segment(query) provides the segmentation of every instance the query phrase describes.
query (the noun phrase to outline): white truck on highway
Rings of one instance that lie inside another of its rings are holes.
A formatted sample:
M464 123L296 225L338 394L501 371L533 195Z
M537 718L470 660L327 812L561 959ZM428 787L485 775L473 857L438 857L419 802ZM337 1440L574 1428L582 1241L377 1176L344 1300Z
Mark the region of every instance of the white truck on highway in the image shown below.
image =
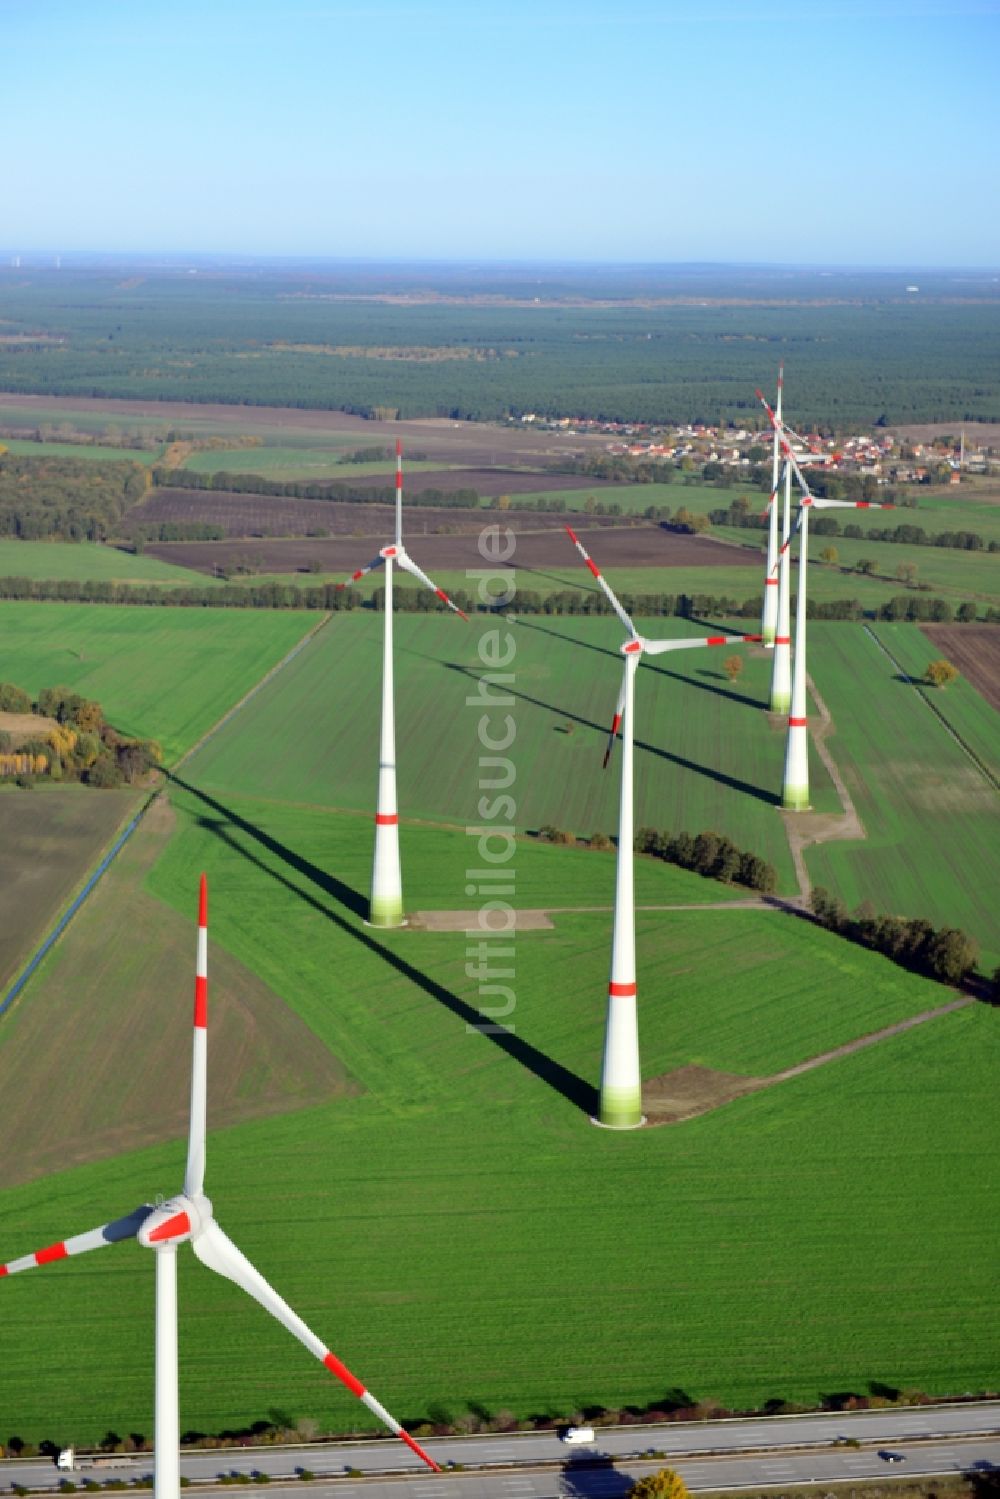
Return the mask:
M59 1451L55 1461L56 1468L60 1471L70 1472L88 1469L131 1468L134 1461L131 1457L114 1455L110 1456L77 1457L74 1447L70 1446Z

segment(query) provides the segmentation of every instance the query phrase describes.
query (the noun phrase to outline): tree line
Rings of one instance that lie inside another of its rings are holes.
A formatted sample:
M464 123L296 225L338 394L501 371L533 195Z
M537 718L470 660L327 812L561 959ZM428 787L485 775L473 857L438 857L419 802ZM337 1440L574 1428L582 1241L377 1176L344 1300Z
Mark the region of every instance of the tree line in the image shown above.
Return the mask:
M339 480L282 480L259 474L222 471L207 473L186 469L174 469L157 466L151 472L154 487L251 494L361 504L395 504L395 483L373 486ZM471 487L448 490L428 488L407 490L406 506L445 508L479 508L480 493Z
M878 527L864 528L853 522L843 523L833 516L813 515L810 520L810 532L815 536L825 536L884 543L966 550L995 552L1000 551L1000 541L988 540L978 533L965 529L928 532L921 526L908 523L882 528ZM768 518L750 509L749 502L741 498L726 508L717 508L708 513L709 522L717 526L764 531L768 526Z
M973 972L979 955L978 943L959 928L945 927L936 930L925 918L907 918L879 912L870 900L864 902L850 915L842 899L821 886L815 886L811 893L810 902L812 913L819 924L851 940L881 953L900 965L945 983L957 984Z
M106 580L41 580L11 575L0 579L0 600L81 602L129 606L294 609L334 611L365 607L379 611L384 608L384 588L377 588L367 597L332 583L302 585L272 581L218 585L125 584ZM807 599L807 618L818 621L855 621L865 618L918 621L1000 623L1000 608L989 606L981 616L972 601L961 604L956 612L949 600L918 594L894 597L876 609L865 610L858 599L826 600ZM759 618L763 603L759 594L745 599L704 593L621 593L622 602L631 614L644 617L675 617L687 619ZM497 613L507 608L521 614L584 616L610 614L610 607L602 595L568 588L546 594L530 589L519 590L508 599L486 604L461 587L452 591L453 601L466 613ZM445 608L427 590L394 585L394 609L399 612L433 612Z

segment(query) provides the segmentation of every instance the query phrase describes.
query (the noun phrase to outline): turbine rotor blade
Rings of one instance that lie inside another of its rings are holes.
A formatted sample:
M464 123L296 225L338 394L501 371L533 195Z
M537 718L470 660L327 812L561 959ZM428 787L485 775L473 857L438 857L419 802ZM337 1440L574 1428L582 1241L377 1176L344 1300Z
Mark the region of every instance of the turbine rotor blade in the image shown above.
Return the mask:
M245 1291L273 1316L396 1435L407 1444L426 1465L437 1472L439 1467L339 1359L326 1347L253 1266L214 1220L210 1219L202 1231L191 1241L194 1252L206 1267L231 1280Z
M741 635L717 635L685 639L652 641L644 640L644 650L652 656L675 650L681 650L702 647L711 647L731 644L758 643L762 641L762 634L743 634Z
M450 598L443 590L433 583L431 579L415 564L404 549L400 549L395 559L401 567L415 577L451 609L468 623L468 617Z
M144 1205L127 1216L109 1222L97 1228L50 1245L40 1250L0 1266L0 1278L25 1270L57 1261L128 1239L136 1237L141 1226L154 1210L150 1205Z
M357 570L351 574L349 578L336 585L337 590L342 589L358 581L378 567L382 565L384 558L380 555L367 565Z
M571 527L566 524L565 528L571 540L583 558L587 566L608 599L614 611L633 639L637 639L638 635L632 620L619 601L605 579Z
M207 880L203 873L200 878L198 927L193 1025L191 1095L188 1152L184 1182L184 1194L188 1197L198 1197L203 1193L206 1155L208 982L207 977Z
M625 704L627 663L626 661L615 713L609 736L608 743L604 755L603 768L607 769L622 722Z

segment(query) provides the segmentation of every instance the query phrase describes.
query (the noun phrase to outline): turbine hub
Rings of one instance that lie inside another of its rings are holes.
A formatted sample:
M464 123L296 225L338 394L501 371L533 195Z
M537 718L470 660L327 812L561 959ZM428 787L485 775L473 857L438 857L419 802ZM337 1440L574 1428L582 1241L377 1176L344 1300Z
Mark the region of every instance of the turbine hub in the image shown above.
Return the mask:
M403 548L391 545L381 548L379 555L384 559L389 559L394 558L401 554Z
M143 1223L137 1236L140 1243L145 1247L154 1249L176 1245L194 1239L212 1217L212 1205L207 1197L200 1195L196 1200L179 1193L150 1214Z
M635 638L624 643L620 648L623 655L636 655L642 652L644 645L644 641L640 638Z

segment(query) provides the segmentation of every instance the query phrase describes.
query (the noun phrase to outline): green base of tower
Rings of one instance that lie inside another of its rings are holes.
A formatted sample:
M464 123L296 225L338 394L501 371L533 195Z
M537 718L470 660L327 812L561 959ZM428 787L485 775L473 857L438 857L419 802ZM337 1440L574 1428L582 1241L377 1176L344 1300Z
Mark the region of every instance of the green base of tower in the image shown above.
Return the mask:
M623 1130L637 1128L644 1123L641 1104L641 1090L630 1090L626 1093L604 1089L601 1093L598 1115L595 1122L606 1128Z
M769 705L769 713L780 715L787 717L790 709L790 695L786 696L777 695L771 697Z
M808 786L803 787L799 786L795 787L785 786L782 793L782 808L791 811L810 811L809 790Z
M378 928L397 928L406 924L401 900L377 900L373 898L370 903L369 914L366 925Z

